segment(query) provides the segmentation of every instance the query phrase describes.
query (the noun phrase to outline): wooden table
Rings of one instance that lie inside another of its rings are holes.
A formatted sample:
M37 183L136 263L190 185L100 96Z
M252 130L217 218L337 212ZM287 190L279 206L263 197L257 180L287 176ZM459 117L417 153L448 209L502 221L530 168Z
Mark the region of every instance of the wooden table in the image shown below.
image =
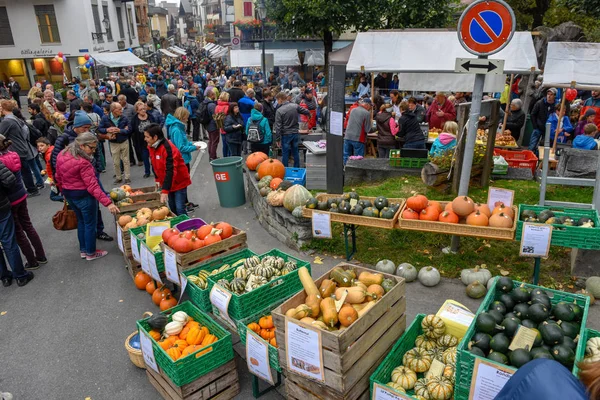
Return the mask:
M552 170L556 170L556 169L558 165L558 161L555 157L555 155L551 153L550 155L549 164L549 168ZM541 163L543 162L544 156L544 148L545 147L541 146L537 148L539 153L538 160L538 165L542 165Z

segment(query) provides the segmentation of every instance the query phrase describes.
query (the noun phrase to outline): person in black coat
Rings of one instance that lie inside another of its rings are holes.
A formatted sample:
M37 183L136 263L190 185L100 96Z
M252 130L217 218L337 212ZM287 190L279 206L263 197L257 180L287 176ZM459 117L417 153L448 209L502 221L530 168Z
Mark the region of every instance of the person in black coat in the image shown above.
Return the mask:
M170 84L168 87L169 92L161 97L161 109L162 113L165 118L169 114L173 114L177 108L179 103L178 104L178 99L176 95L176 90L174 85Z
M127 103L133 105L137 102L139 98L139 94L138 93L132 85L136 85L135 84L134 82L128 82L121 86L120 96L121 95L125 95Z
M554 88L549 88L546 93L547 96L537 101L534 106L530 115L533 127L533 131L531 135L529 146L529 150L534 152L534 154L538 155L538 145L540 141L544 136L545 132L545 125L549 116L555 112L556 108L556 98L557 90Z
M242 98L246 95L242 89L242 82L238 80L235 80L233 84L233 88L229 90L230 99L228 100L232 103L234 102L237 103Z
M526 116L522 109L522 101L518 98L512 100L510 106L510 110L507 118L505 130L510 131L511 135L516 141L519 139L522 127L525 123Z
M276 111L273 102L274 98L272 92L269 90L265 89L262 94L264 99L260 102L263 106L263 113L264 117L268 120L270 128L273 129L273 127L275 120Z
M135 151L138 159L143 161L145 172L143 177L148 178L151 172L150 169L151 164L149 157L149 152L146 144L144 140L144 133L151 124L159 123L152 114L148 113L148 108L146 104L138 101L135 106L135 114L129 126L130 134Z
M242 144L244 137L245 128L242 116L240 113L238 104L234 102L229 105L228 114L224 122L225 137L229 150L231 156L241 156L242 148Z
M425 137L415 114L409 110L408 102L401 102L400 109L402 114L398 122L399 128L399 132L397 136L404 142L403 148L408 149L426 149L425 141Z
M51 124L40 111L40 105L32 103L28 107L30 115L31 115L32 125L40 131L45 138L48 134L48 131L51 125Z

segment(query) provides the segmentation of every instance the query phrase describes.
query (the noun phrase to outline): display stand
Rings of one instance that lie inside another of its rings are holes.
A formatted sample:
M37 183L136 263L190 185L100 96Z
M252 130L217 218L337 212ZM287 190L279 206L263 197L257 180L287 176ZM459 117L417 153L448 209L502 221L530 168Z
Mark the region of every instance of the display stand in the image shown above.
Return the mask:
M346 256L346 260L349 261L352 259L357 250L356 245L356 230L357 226L353 224L344 224L344 236ZM348 236L349 232L351 235L351 243L352 247L353 248L349 249L349 240Z
M277 371L277 379L274 386L270 386L262 391L260 391L259 386L259 379L256 375L252 375L252 390L253 396L254 398L258 398L274 389L275 389L281 385L281 373Z

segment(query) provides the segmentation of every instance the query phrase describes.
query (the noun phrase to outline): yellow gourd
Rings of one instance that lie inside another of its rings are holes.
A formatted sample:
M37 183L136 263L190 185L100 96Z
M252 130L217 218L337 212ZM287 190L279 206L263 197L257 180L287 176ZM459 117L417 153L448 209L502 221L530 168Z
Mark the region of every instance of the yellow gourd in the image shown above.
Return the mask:
M335 282L331 280L328 279L324 279L321 284L319 289L321 298L324 298L331 297L335 291L335 290L337 286Z
M303 318L310 316L311 312L312 312L311 308L305 304L303 304L295 308L292 308L287 311L285 315L290 318L300 320Z
M310 317L314 318L314 319L318 318L318 317L320 313L320 308L321 298L318 296L312 295L308 295L305 301L306 305L311 308L311 312Z
M320 308L323 315L323 319L325 324L330 327L334 327L338 322L338 314L335 306L335 302L333 298L329 297L321 301Z
M383 281L384 278L382 274L378 273L372 273L365 271L364 271L359 274L358 280L367 286L367 287L374 284L381 285Z
M304 318L303 318L299 321L310 325L312 325L315 321L316 320L310 317L306 317Z
M320 293L313 280L309 272L306 267L300 267L298 270L298 275L302 284L307 295L311 295L320 296Z
M338 288L335 293L336 300L341 300L343 297L345 291L349 292L348 293L344 301L351 304L359 304L364 302L367 296L367 292L365 292L362 288L358 287L348 287L344 288Z

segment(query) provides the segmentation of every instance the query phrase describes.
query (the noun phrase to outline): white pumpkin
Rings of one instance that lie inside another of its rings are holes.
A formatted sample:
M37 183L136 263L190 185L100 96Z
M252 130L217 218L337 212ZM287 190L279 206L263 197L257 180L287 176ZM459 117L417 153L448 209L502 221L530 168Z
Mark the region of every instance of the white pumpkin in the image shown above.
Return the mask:
M595 298L600 298L600 277L594 276L593 277L589 277L586 281L586 291L592 294Z
M416 268L411 264L407 263L402 263L398 265L398 266L395 273L396 275L404 278L406 282L412 282L416 280L417 278L418 272Z
M467 286L472 283L476 281L480 282L481 284L486 285L491 278L491 272L488 270L479 266L474 267L476 268L467 269L463 269L461 273L461 280L463 284Z
M381 260L376 264L375 269L378 271L389 274L393 275L395 271L396 267L394 263L390 260L384 259L385 260Z
M593 356L591 357L600 356L600 337L595 337L590 339L589 339L586 344L586 348L585 352L587 356Z
M168 323L165 327L164 332L169 336L179 335L179 334L182 330L184 326L184 324L180 322L176 321L173 321Z
M178 311L173 314L172 319L173 321L180 322L183 324L185 324L188 322L189 318L188 314L183 311Z
M421 268L418 274L418 278L421 283L425 286L430 287L435 286L440 283L441 279L440 273L436 268L431 266Z

